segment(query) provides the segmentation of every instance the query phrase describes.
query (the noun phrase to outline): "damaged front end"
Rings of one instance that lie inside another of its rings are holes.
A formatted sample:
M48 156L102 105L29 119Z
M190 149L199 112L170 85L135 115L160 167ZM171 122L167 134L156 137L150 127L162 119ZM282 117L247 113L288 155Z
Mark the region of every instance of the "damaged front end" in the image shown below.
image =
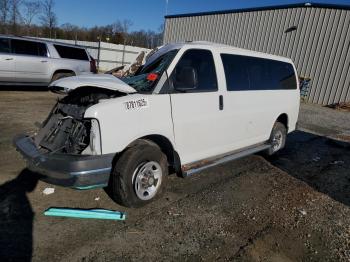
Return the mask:
M52 110L47 119L43 122L42 127L34 138L35 143L43 153L49 153L54 152L72 154L90 154L94 155L101 154L99 131L99 125L97 119L85 119L84 114L87 108L97 103L101 100L122 96L123 94L115 91L99 89L90 87L86 89L78 89L73 91L58 101Z
M57 101L46 120L42 124L37 134L32 137L23 135L15 137L14 142L17 149L28 162L28 168L43 175L42 180L54 184L82 189L105 186L107 185L114 155L110 154L103 155L101 147L100 127L97 119L86 119L84 116L86 109L104 100L119 97L127 94L114 90L106 89L95 87L83 87L72 90L65 96ZM59 87L50 91L58 92Z

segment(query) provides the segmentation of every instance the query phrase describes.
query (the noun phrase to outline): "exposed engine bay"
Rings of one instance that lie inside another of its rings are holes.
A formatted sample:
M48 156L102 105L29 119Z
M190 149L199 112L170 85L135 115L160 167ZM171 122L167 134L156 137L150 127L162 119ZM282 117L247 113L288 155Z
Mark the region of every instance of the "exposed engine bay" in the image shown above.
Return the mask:
M59 99L51 111L47 119L43 122L39 131L34 137L34 141L38 149L43 153L91 154L97 154L99 153L93 145L97 146L101 149L100 141L95 141L98 133L99 137L99 122L95 119L86 119L84 116L86 109L97 103L101 100L119 97L135 93L151 93L158 81L162 73L170 63L176 54L178 50L176 49L161 54L144 67L141 66L145 53L143 52L139 55L136 62L120 78L107 74L92 75L88 74L65 78L56 81L49 88L51 91L59 94L66 94L63 98Z
M117 91L93 87L82 87L71 91L69 94L58 100L47 118L42 124L40 129L34 138L34 141L38 148L44 153L51 153L55 152L59 153L78 154L82 154L85 149L89 146L90 142L91 119L84 119L84 114L87 108L99 102L100 100L123 96L126 94Z

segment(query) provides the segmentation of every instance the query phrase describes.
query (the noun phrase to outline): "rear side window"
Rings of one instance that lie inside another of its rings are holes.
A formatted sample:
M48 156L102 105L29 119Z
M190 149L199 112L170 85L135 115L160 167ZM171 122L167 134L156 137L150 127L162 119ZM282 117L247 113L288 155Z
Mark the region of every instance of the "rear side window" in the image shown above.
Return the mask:
M284 62L267 59L252 57L236 55L222 54L221 56L224 67L228 91L253 90L272 90L295 89L297 88L296 79L293 66L291 64Z
M194 49L190 49L185 52L182 56L175 68L173 72L171 77L173 84L174 88L180 87L181 88L183 84L181 77L181 71L185 68L193 68L196 73L197 77L197 87L193 90L189 90L186 92L205 92L216 91L218 90L215 66L212 54L209 50Z
M10 44L9 39L4 38L0 38L0 53L11 53Z
M270 73L274 82L277 87L277 89L297 89L296 78L293 66L291 64L279 61L267 60L268 61L272 61L269 66L270 68Z
M12 52L16 54L30 55L37 56L47 56L47 52L46 45L43 43L29 41L23 40L12 39L11 42Z
M56 49L61 58L72 59L89 61L89 59L85 50L86 49L71 47L67 46L57 45L55 44L54 46Z
M241 56L233 55L222 54L221 57L223 62L226 79L227 86L227 90L232 91L236 91L249 90L249 80L247 68L246 66L242 66L245 62L245 57Z

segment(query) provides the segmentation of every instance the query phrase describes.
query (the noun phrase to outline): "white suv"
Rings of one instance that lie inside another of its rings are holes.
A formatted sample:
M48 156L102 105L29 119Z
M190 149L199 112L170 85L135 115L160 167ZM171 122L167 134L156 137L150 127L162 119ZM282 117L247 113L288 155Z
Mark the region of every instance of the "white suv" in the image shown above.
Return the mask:
M28 161L29 169L43 174L43 180L55 184L82 189L109 186L111 195L117 202L127 206L137 207L145 204L154 199L164 186L169 170L186 176L215 165L260 151L272 154L284 147L287 133L295 131L299 109L299 87L295 67L290 59L227 46L204 42L193 42L167 45L159 49L134 76L120 79L110 75L83 76L67 78L52 83L50 89L55 92L67 94L55 106L37 134L33 138L23 135L15 138L16 147Z
M43 41L30 38L6 36L0 35L0 85L35 85L46 86L53 81L64 77L78 75L87 72L96 72L96 67L94 59L90 56L85 48L53 42Z

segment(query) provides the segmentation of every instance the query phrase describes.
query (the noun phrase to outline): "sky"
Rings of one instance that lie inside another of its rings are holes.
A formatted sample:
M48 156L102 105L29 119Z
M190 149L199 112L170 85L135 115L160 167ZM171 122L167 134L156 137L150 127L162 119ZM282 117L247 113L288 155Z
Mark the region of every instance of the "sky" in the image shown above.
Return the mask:
M76 25L86 27L91 27L97 25L107 25L119 20L130 19L133 23L130 31L139 30L152 30L157 31L164 20L164 16L167 12L168 15L177 14L210 11L266 6L310 2L340 4L350 5L350 0L325 0L311 1L275 0L168 0L168 6L166 9L166 0L76 0L55 0L55 9L58 19L58 24L70 23Z

